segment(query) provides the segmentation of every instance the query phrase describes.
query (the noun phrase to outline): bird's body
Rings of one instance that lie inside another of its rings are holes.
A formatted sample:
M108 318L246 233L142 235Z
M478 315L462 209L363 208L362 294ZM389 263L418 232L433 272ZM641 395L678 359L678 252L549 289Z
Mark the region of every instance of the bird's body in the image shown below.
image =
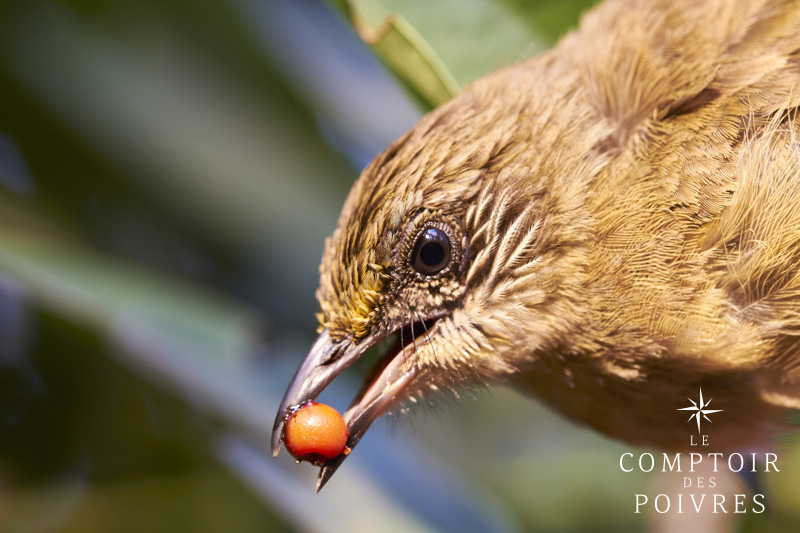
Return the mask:
M320 317L327 351L313 362L320 367L344 366L377 339L393 331L410 331L398 355L373 377L355 403L348 421L364 424L398 401L468 382L508 382L535 395L560 412L623 441L673 450L688 448L691 427L680 409L702 389L720 412L707 432L716 448L731 451L768 442L785 424L787 410L800 407L800 100L800 1L752 0L667 1L609 0L584 17L580 27L545 54L482 78L426 118L366 168L349 196L335 233L327 244L321 268ZM290 389L284 407L317 392L333 377L325 377L308 390ZM435 245L425 257L423 235L447 252L445 265ZM304 381L314 365L308 362L297 376Z

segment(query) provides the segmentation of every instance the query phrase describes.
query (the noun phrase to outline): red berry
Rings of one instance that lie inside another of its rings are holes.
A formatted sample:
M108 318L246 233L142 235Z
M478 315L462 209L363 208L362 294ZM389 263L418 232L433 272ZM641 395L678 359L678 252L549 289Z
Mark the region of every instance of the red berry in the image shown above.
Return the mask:
M304 404L291 415L286 423L284 442L287 449L297 460L306 460L315 464L320 464L341 454L349 452L346 448L349 433L343 418L334 408L325 404L310 401Z

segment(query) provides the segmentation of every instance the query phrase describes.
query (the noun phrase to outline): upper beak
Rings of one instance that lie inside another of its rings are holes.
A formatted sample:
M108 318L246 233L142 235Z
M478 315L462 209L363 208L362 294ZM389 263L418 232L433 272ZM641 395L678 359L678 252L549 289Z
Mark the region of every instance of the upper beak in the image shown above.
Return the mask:
M354 344L347 339L333 341L328 330L324 330L317 339L296 373L285 394L278 411L273 429L272 442L273 455L277 457L284 434L286 421L293 408L309 400L315 399L329 383L363 355L366 350L384 338L386 334L369 336ZM417 364L409 364L405 352L415 349L407 346L384 367L379 375L361 391L344 415L345 422L349 431L348 447L353 448L358 442L374 420L389 407L417 373ZM316 488L318 492L336 470L345 458L344 454L327 462L321 469Z

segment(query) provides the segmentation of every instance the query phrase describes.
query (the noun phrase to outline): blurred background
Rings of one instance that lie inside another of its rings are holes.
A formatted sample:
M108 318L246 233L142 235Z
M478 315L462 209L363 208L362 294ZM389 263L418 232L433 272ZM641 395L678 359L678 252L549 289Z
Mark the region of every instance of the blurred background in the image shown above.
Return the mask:
M436 103L363 44L342 14L346 3L317 0L6 0L0 3L0 532L40 532L487 531L640 531L652 517L633 513L636 493L655 493L653 476L619 471L619 455L634 450L567 423L530 400L503 389L473 392L457 404L440 405L411 417L378 421L320 495L313 492L317 468L295 464L285 451L275 460L268 449L271 424L285 387L315 336L317 269L324 239L333 229L344 198L361 168ZM496 68L542 52L574 25L591 0L365 0L353 3L374 26L391 10L400 13L440 58L445 88L451 91ZM767 500L778 510L769 516L748 514L740 525L745 531L797 531L800 526L800 488L792 476L766 479ZM366 369L358 368L337 381L320 399L344 411ZM780 454L787 471L800 472L800 451L796 445Z

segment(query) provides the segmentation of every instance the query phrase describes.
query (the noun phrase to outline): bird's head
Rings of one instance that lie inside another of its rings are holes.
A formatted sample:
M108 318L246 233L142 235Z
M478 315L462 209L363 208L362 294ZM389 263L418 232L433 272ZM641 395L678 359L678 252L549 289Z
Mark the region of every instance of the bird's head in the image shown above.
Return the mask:
M287 391L277 416L272 451L278 454L286 411L318 395L331 381L379 341L395 334L398 340L372 372L344 417L350 432L349 446L354 446L375 418L402 401L415 401L432 390L453 389L473 382L501 382L530 362L532 354L560 347L579 313L589 231L584 194L586 177L596 172L598 163L590 157L579 158L559 156L591 142L592 128L565 116L575 112L548 106L533 94L508 95L512 87L529 86L535 71L511 68L473 85L458 98L429 115L368 166L350 192L334 234L326 241L318 289L320 334ZM323 467L318 489L341 463L342 456Z

